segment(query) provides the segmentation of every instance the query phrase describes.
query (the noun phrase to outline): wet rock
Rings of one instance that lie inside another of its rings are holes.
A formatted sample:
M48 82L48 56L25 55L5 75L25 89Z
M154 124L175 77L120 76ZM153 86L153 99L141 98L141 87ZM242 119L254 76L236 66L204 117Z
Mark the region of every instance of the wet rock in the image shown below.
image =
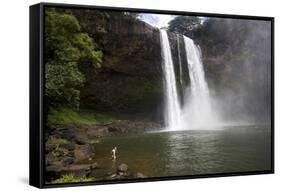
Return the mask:
M92 169L96 169L100 168L99 164L96 162L92 164Z
M127 172L128 168L128 165L123 163L124 164L119 165L118 168L118 172L122 173L123 171L123 173Z
M50 165L54 163L54 162L58 160L58 158L56 156L55 157L51 151L50 153L46 154L46 165Z
M119 175L115 174L110 175L111 178L115 178Z
M46 167L46 171L48 172L59 173L64 170L66 170L66 168L61 164L60 164L56 163L58 164L54 164L47 166Z
M78 177L83 177L88 176L91 172L93 170L92 165L84 164L75 164L77 165L72 165L67 169L67 173L69 174L73 174Z
M139 172L134 176L137 178L146 178L146 176Z
M117 174L121 176L125 176L126 174L126 172L124 172L118 171Z
M73 143L65 143L58 145L62 148L69 150L74 150L75 148L75 144Z
M85 130L84 131L82 130L77 130L76 134L75 135L74 141L78 144L82 144L81 145L90 143L90 141Z
M77 177L83 177L91 175L96 167L91 164L73 164L66 166L61 165L57 164L55 164L53 165L47 166L46 169L47 174L53 175L56 176L60 176L63 174L72 174L76 176Z
M108 127L108 131L111 132L116 132L118 129L115 127Z
M125 177L116 173L115 173L111 175L106 178L106 179L111 180L115 180L122 179Z
M47 141L45 145L46 152L48 153L53 151L56 147L56 145L55 144L51 144Z
M61 134L60 136L61 138L69 140L73 140L75 133L76 129L77 129L76 127L71 125L66 125L68 126L63 126L58 129L58 132L59 130Z
M132 133L141 133L145 131L154 130L159 130L163 127L157 122L145 121L120 120L104 125L99 125L72 127L68 129L68 125L64 126L65 127L59 126L53 126L48 139L46 143L46 153L50 152L57 148L58 144L62 148L72 152L75 144L82 145L88 144L92 144L98 142L98 138L105 136L113 136L121 134ZM51 141L49 139L65 140L68 143L59 143L61 142L54 143Z
M118 179L120 176L116 173L112 174L111 175L106 178L110 180Z
M98 132L97 128L93 127L94 128L88 128L86 132L89 138L94 139L92 138L97 138L98 136L97 137L98 133Z
M69 165L75 162L75 158L73 157L66 157L62 158L63 163L67 165Z
M91 177L95 177L96 175L95 171L96 172L95 170L100 168L101 167L97 164L99 163L94 162L96 163L91 164L91 170L89 174L87 174ZM110 175L112 174L108 174L106 175Z
M76 147L74 151L74 155L76 160L76 162L86 160L92 159L95 155L95 153L94 146L89 144L84 144L86 145L76 145Z

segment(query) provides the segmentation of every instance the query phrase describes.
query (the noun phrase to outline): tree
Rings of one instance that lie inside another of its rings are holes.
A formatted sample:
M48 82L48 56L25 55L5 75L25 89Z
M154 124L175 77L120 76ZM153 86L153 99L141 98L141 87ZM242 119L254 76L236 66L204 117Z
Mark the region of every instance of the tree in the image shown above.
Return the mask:
M127 17L127 16L131 18L136 19L139 17L139 14L134 12L125 12L124 11L123 16Z
M55 107L64 106L74 108L78 108L79 106L80 89L85 81L86 77L80 69L82 64L92 67L99 67L101 63L102 55L101 51L96 50L96 46L91 38L85 33L81 32L80 26L76 18L70 13L61 11L59 12L52 8L46 10L45 25L45 72L46 76L45 91L50 106Z
M201 22L202 23L200 18L193 16L177 16L177 17L169 22L169 26L168 29L169 31L179 33L189 37L193 37L194 36L194 32L197 28L201 26Z

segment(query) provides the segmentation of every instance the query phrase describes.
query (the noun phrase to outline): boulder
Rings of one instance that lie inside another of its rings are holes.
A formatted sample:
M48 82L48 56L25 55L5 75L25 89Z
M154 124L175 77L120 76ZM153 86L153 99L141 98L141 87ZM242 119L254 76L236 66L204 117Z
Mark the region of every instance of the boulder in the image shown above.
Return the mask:
M53 173L59 173L67 169L67 168L62 165L62 164L57 163L55 164L54 164L46 166L46 171L50 173L52 172Z
M50 165L54 163L54 162L58 160L59 159L55 156L54 156L52 152L48 152L50 153L46 154L46 165Z
M89 127L86 132L86 133L88 137L91 141L91 143L98 141L97 138L104 136L108 134L108 130L105 125L94 125L96 126Z
M76 145L76 147L74 151L74 154L76 162L81 161L83 161L88 160L93 158L95 154L94 146L89 144L84 144L86 145Z
M74 150L75 148L75 144L73 143L62 143L64 144L60 144L59 147L69 150Z
M74 157L70 157L66 156L68 157L63 157L62 160L65 165L69 165L75 162L75 158Z
M124 174L122 174L116 173L112 174L105 179L111 180L115 180L128 178L128 176L126 174L122 175Z
M77 129L77 131L76 131L74 140L76 143L81 145L90 143L90 141L87 135L86 130L82 129Z
M91 165L92 169L96 169L100 168L99 164L96 162Z
M49 174L56 176L60 176L63 174L72 174L76 176L77 177L83 177L91 175L89 174L93 175L93 171L96 167L95 165L89 164L73 164L66 166L64 166L56 164L55 165L51 165L46 167L46 171L48 175Z
M118 129L115 127L108 127L108 131L111 132L116 132Z
M77 164L69 166L69 168L68 168L66 173L69 174L73 174L77 177L83 177L88 176L91 172L93 170L91 165L85 164Z
M134 176L137 178L146 178L146 176L139 172Z
M119 165L117 170L119 171L117 172L123 172L123 173L127 172L128 168L128 165L123 163L124 164Z

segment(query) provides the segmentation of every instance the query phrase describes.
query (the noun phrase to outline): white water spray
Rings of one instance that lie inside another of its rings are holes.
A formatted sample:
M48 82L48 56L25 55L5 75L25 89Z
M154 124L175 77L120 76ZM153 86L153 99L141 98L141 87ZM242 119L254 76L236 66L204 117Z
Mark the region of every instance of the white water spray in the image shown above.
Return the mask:
M167 129L170 130L177 130L181 129L181 120L180 118L181 114L179 100L176 84L175 72L174 71L174 66L172 58L170 46L167 33L165 30L160 30L160 35L162 54L162 65L164 73L165 95L165 124Z
M185 123L185 129L208 129L212 128L218 124L216 114L212 109L211 100L208 85L206 81L202 62L200 49L194 44L193 40L189 38L184 36L184 42L187 59L188 65L189 74L190 82L190 92L187 93L188 97L186 99L186 104L183 109L182 114L183 112L183 120Z

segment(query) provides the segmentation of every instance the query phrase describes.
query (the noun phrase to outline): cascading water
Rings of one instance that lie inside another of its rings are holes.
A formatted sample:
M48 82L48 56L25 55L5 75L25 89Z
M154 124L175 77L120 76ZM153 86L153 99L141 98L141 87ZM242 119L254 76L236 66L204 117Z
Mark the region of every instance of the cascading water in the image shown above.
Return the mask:
M189 74L190 82L190 91L185 95L190 95L186 99L186 104L183 109L182 113L185 124L186 129L191 129L213 128L217 123L217 118L212 110L211 104L211 100L208 86L206 81L202 62L200 49L194 44L193 40L189 38L184 36L184 42L187 59L188 65Z
M190 87L184 87L183 80L184 75L182 67L182 61L180 56L179 35L177 35L177 47L179 64L180 82L182 90L187 97L183 101L184 105L180 108L179 95L178 97L177 85L174 66L167 32L164 30L160 30L160 36L162 52L162 65L164 74L165 94L165 118L166 130L176 130L199 129L210 129L217 125L217 118L211 107L211 100L208 86L205 77L201 55L200 48L194 44L193 40L187 37L183 36L184 43L189 73L190 83Z
M175 75L174 66L172 58L170 46L167 33L165 30L160 30L160 35L162 54L162 65L164 73L165 95L165 106L166 104L165 113L165 124L167 129L170 130L177 130L181 129L181 114L179 100L176 84L176 80Z

